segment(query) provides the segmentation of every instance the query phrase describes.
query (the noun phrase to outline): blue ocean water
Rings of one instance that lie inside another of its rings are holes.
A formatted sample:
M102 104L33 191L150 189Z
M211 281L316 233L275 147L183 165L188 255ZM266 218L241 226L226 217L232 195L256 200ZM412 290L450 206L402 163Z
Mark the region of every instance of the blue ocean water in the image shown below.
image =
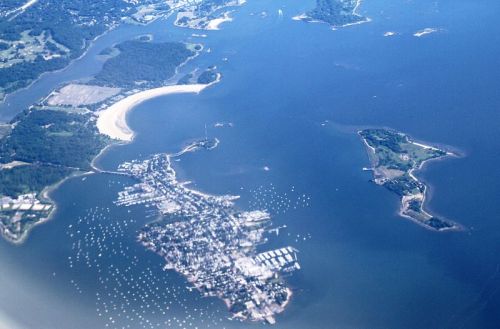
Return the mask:
M210 50L183 69L217 65L224 79L197 96L181 95L156 98L140 105L129 115L129 124L138 134L133 144L111 148L98 162L103 168L114 169L119 163L159 152L176 152L188 141L208 134L222 141L214 151L189 154L174 165L179 177L205 193L241 195L237 205L246 210L262 205L270 209L275 224L288 226L261 248L291 245L300 250L301 270L286 278L295 293L286 313L278 316L276 328L499 328L500 284L499 156L500 142L499 49L496 17L500 4L493 1L366 1L360 10L374 20L370 23L334 31L322 24L307 24L289 19L312 6L313 2L251 1L234 13L235 20L204 39L190 38L191 31L175 28L163 21L146 27L122 27L99 40L87 55L64 72L51 75L9 99L36 99L66 79L81 77L100 68L94 56L109 44L148 32L154 34L156 40L201 40ZM24 328L121 328L125 322L131 328L240 328L265 326L230 321L222 301L201 298L175 273L162 270L162 259L144 250L135 240L135 232L151 219L147 208L120 208L113 205L117 192L130 181L110 175L94 175L69 180L52 194L59 207L52 221L36 228L25 245L16 248L1 241L0 311ZM403 131L420 140L447 145L459 151L464 156L430 164L419 175L430 187L429 210L463 224L465 232L433 233L397 216L399 201L395 195L369 182L370 174L360 169L369 163L355 130L359 126L385 126ZM274 202L282 197L293 200L305 196L307 203L282 213ZM417 39L412 33L430 26L440 31ZM214 128L215 122L231 122L234 127ZM387 31L397 32L393 37L382 36ZM18 105L6 106L13 113ZM285 11L282 19L276 11Z

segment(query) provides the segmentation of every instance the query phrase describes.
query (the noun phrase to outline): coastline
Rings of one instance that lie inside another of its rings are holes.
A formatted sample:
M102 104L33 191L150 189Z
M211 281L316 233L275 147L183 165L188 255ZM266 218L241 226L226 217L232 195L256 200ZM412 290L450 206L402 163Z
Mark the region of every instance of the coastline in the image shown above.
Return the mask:
M329 23L324 21L318 20L313 19L305 14L303 14L292 17L292 20L297 21L303 21L309 23L316 23L325 24L329 25L332 30L338 30L338 29L356 25L358 25L371 22L372 20L371 18L367 17L356 22L344 24L342 25L332 25ZM361 17L363 17L357 14L355 14L356 16Z
M198 290L203 296L216 297L223 301L234 319L254 321L267 321L270 325L276 322L275 315L284 312L291 300L293 293L291 288L282 283L282 289L286 291L286 298L280 298L268 293L270 290L254 291L251 284L247 284L245 279L249 270L246 266L238 267L239 261L253 259L257 254L256 245L268 242L264 235L265 231L252 234L252 240L241 240L251 242L243 249L233 250L234 245L221 239L214 248L207 249L208 257L219 259L219 255L226 255L223 265L215 264L215 270L221 266L227 268L228 274L235 275L242 294L248 294L257 298L241 309L231 309L237 304L237 300L228 298L226 293L233 293L233 290L222 290L215 286L207 285L208 280L215 282L210 277L218 278L217 270L205 278L203 269L198 270L198 260L206 256L199 255L194 259L185 261L182 255L178 258L171 253L168 241L161 238L162 234L183 234L187 243L181 242L175 245L185 245L190 252L196 252L196 246L191 247L189 241L194 237L188 232L198 232L206 228L209 236L218 233L213 230L220 227L222 237L226 236L222 223L241 212L233 203L235 196L207 194L187 187L185 182L178 182L172 159L200 148L211 149L199 141L190 144L175 154L160 153L143 162L138 161L125 162L119 171L130 173L134 180L133 186L143 186L136 189L126 186L116 204L122 206L128 206L145 202L146 207L155 207L166 213L182 214L189 217L199 215L203 224L186 224L195 226L189 229L183 224L175 230L176 223L186 222L180 219L172 222L158 224L162 233L156 234L157 229L148 230L148 225L158 222L155 220L149 223L139 232L138 239L142 246L163 258L165 269L172 270L183 276L193 288ZM256 277L257 282L266 287L268 283L278 279L278 270L272 270L262 263L251 262L260 269ZM164 205L165 201L178 200L180 195L193 195L184 202L181 197L179 204L174 205L173 212ZM231 233L228 238L233 239L240 230L239 221L235 221L230 227ZM153 193L153 199L133 196L141 191L148 191L146 195ZM215 214L209 216L206 223L204 213ZM266 221L271 218L268 213L264 212ZM227 254L226 246L230 248L230 254ZM167 198L162 201L162 196ZM201 199L193 196L198 195Z
M129 143L135 138L135 132L131 130L127 123L127 114L138 105L150 99L171 94L176 94L191 93L198 94L211 85L220 82L220 74L216 80L209 84L174 85L165 86L138 92L127 97L115 103L103 110L97 113L98 117L96 124L97 128L101 134L106 135L115 140Z
M50 197L50 193L52 192L69 179L96 173L103 173L108 172L97 167L96 162L108 149L115 145L119 145L132 142L135 136L135 132L131 130L127 123L127 114L138 105L143 102L156 97L172 94L193 93L198 94L211 85L220 82L220 73L216 80L209 84L173 85L146 90L133 94L113 104L107 108L98 112L98 119L96 123L99 133L111 137L112 141L106 146L100 150L98 154L93 158L90 164L92 171L88 172L76 172L71 174L52 185L45 188L39 193L40 199L53 205L49 215L35 223L17 239L12 238L2 232L2 236L8 241L14 245L22 245L26 240L33 229L37 226L45 223L52 219L57 209L57 203Z
M209 21L205 29L214 31L215 30L220 30L220 26L222 23L229 22L230 22L234 19L229 16L229 12L225 12L223 16L223 17L213 19Z
M360 18L360 20L352 23L349 23L341 25L333 25L325 21L314 19L305 13L298 15L292 17L292 20L297 21L303 21L309 23L319 23L328 24L331 28L332 30L336 30L340 28L343 28L351 26L358 25L371 22L372 20L371 18L362 16L358 12L358 10L362 3L362 0L357 0L356 5L353 9L351 14L356 17Z
M449 219L445 218L446 222L451 224L453 226L439 229L432 228L427 225L421 221L420 221L409 215L405 214L405 210L407 209L406 204L407 206L407 201L412 199L411 196L405 196L401 198L401 207L397 213L400 217L405 218L409 220L430 231L435 232L456 231L456 232L464 230L463 226ZM421 212L429 216L433 217L426 209L425 204L427 197L427 185L422 196ZM442 218L444 217L439 217Z
M36 222L23 233L18 239L14 239L7 235L3 232L1 232L1 236L8 242L15 246L19 246L23 244L27 239L31 233L33 229L40 225L44 224L52 219L55 214L57 210L57 204L50 196L50 194L68 180L74 178L90 175L96 173L92 171L85 172L81 171L76 171L59 181L51 185L44 188L39 194L39 200L46 203L53 205L48 216Z
M77 61L81 59L88 54L88 53L99 39L118 28L124 25L133 24L131 23L121 21L111 26L106 30L102 33L98 35L91 40L84 40L85 46L87 46L84 52L79 56L77 58L71 59L69 61L64 67L51 71L42 72L38 77L34 79L27 85L23 87L8 93L4 94L3 98L0 98L0 105L5 104L8 98L24 90L27 90L44 77L45 75L53 73L57 73L65 71ZM168 18L172 15L173 11L170 11L164 15L160 15L147 22L135 22L139 25L146 26L160 19L164 18L164 19Z
M431 158L423 161L416 167L409 169L406 173L415 181L423 184L423 190L422 192L408 195L402 195L400 198L400 206L397 213L401 217L408 219L422 227L435 232L454 231L462 231L463 227L454 221L448 219L444 219L444 221L452 226L447 227L437 228L426 224L426 221L435 217L437 217L427 210L426 205L428 189L428 184L424 184L422 182L416 175L417 172L423 169L426 164L431 161L439 161L451 156L458 157L458 154L446 150L446 148L439 148L424 142L413 140L409 137L407 143L426 149L436 151L441 151L446 154L435 158ZM375 184L383 186L384 182L376 180L378 161L376 154L376 149L368 144L367 140L361 135L361 129L356 132L361 138L366 149L371 166L371 168L363 168L363 170L368 170L372 171L374 177L373 181ZM410 203L414 200L420 201L420 212L426 219L420 219L411 215Z
M4 97L0 99L0 104L5 104L7 98L29 88L43 78L46 74L57 73L62 72L66 70L77 61L83 58L91 49L94 45L97 40L102 37L116 29L120 24L111 27L107 30L93 39L88 42L88 46L86 50L78 57L70 60L64 67L51 71L47 71L40 74L36 79L32 80L29 84L24 87L18 89L9 93L4 94Z
M1 234L6 240L14 245L22 245L27 239L32 230L37 226L45 223L52 219L57 209L57 203L50 197L50 193L56 189L67 180L73 178L98 173L107 173L118 174L97 167L96 162L109 148L115 145L128 143L132 141L136 134L129 127L126 120L127 113L137 105L149 99L160 96L172 94L187 93L193 93L197 94L211 85L220 82L221 75L219 73L216 80L208 84L171 85L140 91L122 99L97 113L98 118L95 124L100 134L109 136L111 139L107 145L100 150L90 163L91 171L76 171L52 185L46 187L38 193L38 199L52 205L50 212L47 217L41 218L19 236L11 236L2 231ZM177 74L179 68L200 53L198 52L176 68L175 73ZM79 58L83 57L91 49L89 48ZM69 65L59 70L60 71L68 69ZM109 30L96 38L100 37L111 30ZM42 74L54 73L50 71Z
M404 213L408 209L408 205L407 201L411 200L413 196L403 196L401 200L401 205L400 209L398 213L401 217L407 218L418 224L423 227L431 231L437 232L452 231L460 231L464 230L463 226L462 226L454 221L445 218L446 222L450 223L452 227L437 229L431 228L420 221ZM408 171L409 176L413 178L416 182L423 182L419 180L415 174L419 171L423 169L426 163L433 161L440 161L444 160L448 157L453 156L458 156L455 154L450 152L446 152L446 155L438 158L429 159L422 162L418 168L414 168ZM421 204L420 209L423 214L430 217L434 217L426 208L426 203L428 199L428 193L429 185L427 182L424 186L424 190L422 194ZM435 147L417 142L413 141L410 141L412 144L426 148L437 150L442 150ZM440 218L444 218L441 215Z
M211 85L220 82L220 74L218 74L217 79L213 82L209 84L175 85L166 86L143 91L133 94L115 103L98 113L99 116L96 125L100 134L107 135L112 138L111 142L99 151L99 152L92 160L90 164L92 171L85 172L81 171L74 172L58 182L43 189L39 194L40 200L51 204L52 208L49 215L35 223L28 229L17 239L12 238L3 232L1 235L9 242L17 246L22 245L27 239L34 228L51 220L56 212L57 208L57 203L50 197L50 193L59 187L63 183L72 178L98 173L109 173L118 174L114 172L109 172L101 169L96 166L96 162L107 150L113 146L132 142L135 136L135 132L130 129L126 121L128 112L141 103L152 98L172 94L193 93L198 94Z

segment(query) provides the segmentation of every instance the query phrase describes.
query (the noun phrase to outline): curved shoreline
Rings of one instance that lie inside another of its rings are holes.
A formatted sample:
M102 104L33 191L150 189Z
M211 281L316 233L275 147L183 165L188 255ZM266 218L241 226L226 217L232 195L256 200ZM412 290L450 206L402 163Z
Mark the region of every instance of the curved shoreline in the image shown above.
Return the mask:
M35 84L41 80L45 76L51 74L56 74L67 70L78 61L85 57L95 45L98 40L121 27L127 25L131 25L134 23L120 22L114 24L100 34L96 36L90 40L82 40L85 44L86 48L83 53L79 56L70 60L65 66L55 70L47 71L43 72L37 77L31 81L25 86L15 90L11 92L5 93L3 97L0 97L0 105L3 105L7 103L7 99L21 92L30 88ZM137 25L147 26L161 19L168 19L173 12L168 11L168 13L156 17L150 21L146 22L136 22Z
M220 25L227 22L230 22L234 19L229 16L229 12L225 12L223 16L223 17L216 18L209 21L206 27L206 30L211 30L213 31L220 30Z
M446 150L446 148L441 149L431 143L414 140L410 136L398 132L390 128L379 128L403 135L407 138L406 143L428 150L441 151L445 154L433 158L429 158L420 162L417 166L413 166L401 175L407 174L413 180L423 186L423 190L419 192L414 192L407 194L400 195L400 207L397 213L401 217L408 219L429 230L440 232L445 231L462 231L463 227L454 221L440 217L438 218L430 212L426 206L426 201L428 201L428 184L424 184L417 176L420 171L426 166L428 162L435 161L440 161L450 157L459 157L456 153ZM393 178L382 172L377 171L379 167L379 160L377 156L377 149L369 144L367 140L362 134L362 130L358 130L357 133L361 138L366 149L371 166L371 168L363 168L363 170L368 170L372 171L373 178L373 182L378 185L385 186L386 181L391 181ZM434 218L449 225L449 226L436 227L426 222ZM412 200L419 202L419 211L412 209L411 204ZM411 213L416 211L417 215ZM417 216L419 214L424 217Z
M113 26L108 29L99 35L98 35L93 39L89 41L83 41L88 43L87 49L79 56L76 58L68 60L70 61L65 66L55 70L42 72L39 76L31 81L25 86L8 93L5 93L3 98L0 98L0 105L7 103L7 98L12 97L17 94L32 87L36 83L40 81L45 76L51 74L55 74L66 71L68 69L78 61L87 55L91 49L99 39L103 37L109 33L117 29L120 25L119 23L117 26Z
M150 99L171 94L178 94L191 93L198 94L211 85L220 81L220 74L215 82L208 84L174 85L166 86L147 90L135 93L113 104L107 108L99 112L96 126L100 133L106 135L115 140L126 142L131 142L135 136L135 132L128 126L127 119L127 114L138 105Z
M135 132L131 130L127 123L127 114L138 105L143 102L156 97L172 94L193 93L198 94L211 85L220 82L220 73L214 82L207 84L175 85L166 86L138 92L127 97L115 103L98 113L99 116L96 125L100 133L110 137L114 140L106 146L100 150L98 154L93 158L90 164L92 171L88 172L76 172L53 184L44 188L39 195L48 203L52 204L53 207L47 217L43 218L32 226L17 239L13 239L2 232L2 236L8 241L15 245L22 245L26 240L34 227L45 223L51 220L56 212L57 208L57 203L49 196L52 192L69 179L96 173L107 173L96 165L97 159L104 155L109 148L115 145L124 144L132 142L135 136Z
M328 24L334 31L340 28L343 28L351 26L358 25L371 22L371 18L362 16L357 12L362 3L362 0L357 0L356 5L353 9L351 14L358 17L359 19L358 21L341 25L335 25L322 20L315 19L309 16L305 13L292 17L292 20L297 21L302 21L310 23L319 23Z
M58 207L57 203L52 199L51 194L57 189L64 183L70 179L90 175L97 172L90 171L84 172L81 171L72 173L66 177L59 181L51 185L45 187L38 195L40 196L39 200L48 204L53 205L48 216L41 219L33 224L17 238L13 238L9 235L2 231L0 234L5 240L11 243L15 246L23 245L30 235L34 228L47 222L51 221L57 211Z

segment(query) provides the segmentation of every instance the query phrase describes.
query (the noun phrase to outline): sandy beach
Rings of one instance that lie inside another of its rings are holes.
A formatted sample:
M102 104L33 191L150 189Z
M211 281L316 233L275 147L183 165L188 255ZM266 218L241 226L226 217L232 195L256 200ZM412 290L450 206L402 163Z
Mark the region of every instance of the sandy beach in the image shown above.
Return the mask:
M207 25L206 28L206 30L218 30L221 28L219 27L222 23L227 22L231 22L232 20L232 18L230 17L228 12L226 12L223 17L218 18L210 20Z
M171 94L194 93L199 93L211 84L192 84L190 85L174 85L156 88L139 92L131 95L121 100L98 113L97 126L100 133L108 136L116 140L127 142L133 141L134 133L127 124L126 118L129 111L139 104L147 100L157 97Z

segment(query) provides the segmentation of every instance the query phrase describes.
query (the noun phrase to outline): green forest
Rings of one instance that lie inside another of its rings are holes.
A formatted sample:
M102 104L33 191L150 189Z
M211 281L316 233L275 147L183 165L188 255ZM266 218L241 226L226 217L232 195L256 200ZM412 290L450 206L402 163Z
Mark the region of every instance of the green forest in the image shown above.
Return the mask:
M91 170L91 161L110 140L99 134L90 119L91 115L73 114L61 111L43 110L27 110L16 117L12 122L16 122L15 127L8 135L0 139L0 163L8 163L12 161L21 161L29 163L29 165L0 170L0 194L14 196L29 192L39 191L45 187L54 184L75 171Z
M14 198L22 194L33 192L38 192L42 190L47 186L55 184L71 174L74 170L63 167L50 166L41 164L34 165L21 166L6 170L0 170L0 195L6 195Z
M310 18L328 23L334 26L340 26L357 22L364 19L363 17L358 15L353 12L356 6L357 1L353 0L316 0L316 8L306 14L310 17Z
M194 54L191 50L187 49L185 44L177 42L156 43L134 40L123 42L115 47L121 52L118 55L107 60L103 66L102 70L96 75L94 83L109 86L125 88L133 88L138 86L138 83L144 83L140 86L148 87L153 86L163 83L175 74L176 68Z
M84 170L90 169L90 162L100 149L106 145L107 139L98 134L94 125L89 120L91 115L73 114L60 111L42 110L34 110L23 113L16 118L17 124L10 134L1 140L0 149L0 162L5 163L17 160L32 163L42 163L77 168Z
M2 69L0 76L0 87L7 93L26 86L44 72L60 69L66 66L70 60L81 56L88 47L91 41L113 26L117 25L124 17L135 13L137 8L122 0L102 0L98 1L86 0L49 0L36 2L20 15L14 15L0 16L0 31L1 39L14 41L21 39L21 33L28 30L31 35L39 35L45 31L49 32L53 39L70 50L69 56L46 60L39 56L32 62L24 62ZM17 1L1 2L0 7L5 12L17 8L24 3ZM145 0L140 3L144 5L158 2L157 0Z

